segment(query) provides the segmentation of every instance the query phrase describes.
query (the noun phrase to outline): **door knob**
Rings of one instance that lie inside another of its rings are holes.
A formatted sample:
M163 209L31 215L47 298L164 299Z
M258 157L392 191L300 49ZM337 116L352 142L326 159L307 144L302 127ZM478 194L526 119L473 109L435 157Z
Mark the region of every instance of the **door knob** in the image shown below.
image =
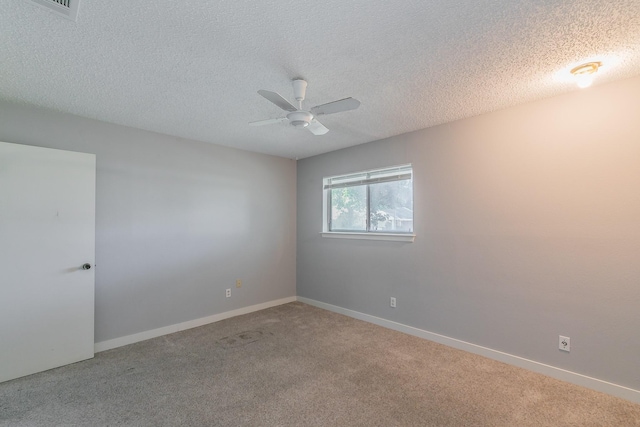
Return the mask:
M88 270L91 269L91 264L87 263L86 263L82 265L82 269L84 270Z

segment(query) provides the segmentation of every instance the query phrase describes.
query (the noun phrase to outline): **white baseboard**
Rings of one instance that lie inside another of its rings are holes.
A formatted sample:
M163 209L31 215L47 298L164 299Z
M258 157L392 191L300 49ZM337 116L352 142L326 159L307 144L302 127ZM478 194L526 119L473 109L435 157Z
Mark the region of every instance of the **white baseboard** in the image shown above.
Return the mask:
M294 296L237 309L181 323L142 332L109 340L95 343L94 348L95 353L104 351L142 341L165 335L189 329L209 324L233 317L246 314L284 304L296 301L296 297Z
M297 301L381 326L387 328L422 338L512 365L545 375L554 378L628 400L635 403L640 403L640 391L594 378L506 353L420 329L374 316L314 300L302 297L297 297Z

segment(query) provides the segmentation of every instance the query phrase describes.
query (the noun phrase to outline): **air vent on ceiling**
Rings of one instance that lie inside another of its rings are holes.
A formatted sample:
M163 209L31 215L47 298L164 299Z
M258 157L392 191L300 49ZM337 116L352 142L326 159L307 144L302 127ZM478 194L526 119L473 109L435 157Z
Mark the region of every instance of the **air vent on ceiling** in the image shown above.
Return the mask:
M57 14L72 20L75 21L77 20L79 1L81 0L26 0L32 3L48 9L56 13Z

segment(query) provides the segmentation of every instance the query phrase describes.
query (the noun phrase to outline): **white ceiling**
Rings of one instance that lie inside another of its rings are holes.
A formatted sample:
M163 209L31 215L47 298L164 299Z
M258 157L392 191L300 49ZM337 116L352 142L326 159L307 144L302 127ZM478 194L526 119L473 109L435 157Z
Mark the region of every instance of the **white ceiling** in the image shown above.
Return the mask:
M77 22L62 18L25 0L0 0L0 99L31 104L114 123L202 141L291 158L301 158L375 140L577 89L567 70L583 62L596 59L605 63L598 75L597 84L640 74L640 0L383 0L261 0L191 0L82 0ZM360 109L321 118L330 131L322 137L284 124L250 128L247 122L283 116L282 111L256 93L260 89L275 91L291 100L293 77L308 79L307 107L351 96L361 101Z

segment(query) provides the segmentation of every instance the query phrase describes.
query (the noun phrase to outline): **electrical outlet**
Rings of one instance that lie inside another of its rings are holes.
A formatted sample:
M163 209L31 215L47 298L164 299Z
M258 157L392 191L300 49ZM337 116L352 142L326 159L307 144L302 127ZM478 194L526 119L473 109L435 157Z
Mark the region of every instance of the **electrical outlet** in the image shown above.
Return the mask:
M563 351L570 352L570 338L568 337L563 336L559 336L559 350Z
M226 289L226 296L227 298L231 297L231 289Z
M236 288L241 288L242 286L242 281L241 279L237 279L236 282Z
M390 297L390 305L392 308L396 308L396 298L394 297Z

